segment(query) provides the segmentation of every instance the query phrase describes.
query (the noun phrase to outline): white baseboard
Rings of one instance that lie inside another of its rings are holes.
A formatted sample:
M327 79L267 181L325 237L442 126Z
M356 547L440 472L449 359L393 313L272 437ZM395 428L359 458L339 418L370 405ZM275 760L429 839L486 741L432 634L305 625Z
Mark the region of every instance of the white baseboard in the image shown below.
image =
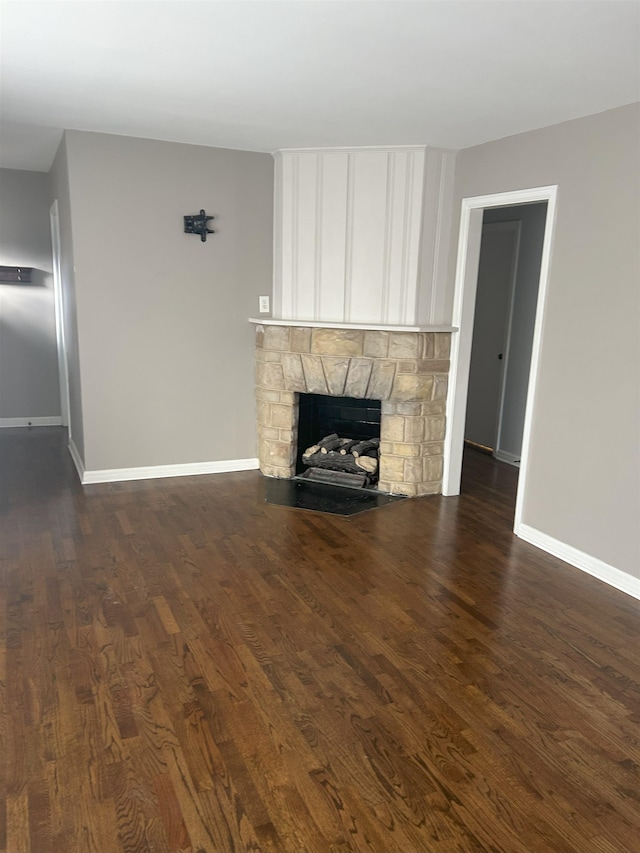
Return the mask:
M618 569L592 556L525 524L520 524L516 531L516 535L535 546L635 598L640 600L640 579Z
M112 482L198 475L205 474L233 472L258 469L258 458L249 458L211 462L178 464L132 468L93 470L83 470L81 474L82 485Z
M29 417L7 418L0 418L0 428L19 427L23 427L58 426L62 426L62 421L61 416L49 416L47 417Z
M513 454L506 451L496 450L493 455L496 460L512 465L516 467L520 467L520 462L521 456L517 454Z
M79 476L81 484L83 481L85 473L84 469L84 465L81 458L73 439L69 439L68 446L69 451Z

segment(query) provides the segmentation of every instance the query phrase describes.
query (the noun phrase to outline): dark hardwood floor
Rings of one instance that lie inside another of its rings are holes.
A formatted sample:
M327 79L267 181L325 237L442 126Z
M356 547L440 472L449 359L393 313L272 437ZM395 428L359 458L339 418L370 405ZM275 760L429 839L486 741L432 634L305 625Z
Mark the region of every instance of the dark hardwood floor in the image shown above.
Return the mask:
M252 472L81 487L65 446L63 429L0 430L0 559L2 722L1 846L12 853L116 853L122 851L275 851L279 853L350 851L445 853L634 853L640 850L640 608L638 602L517 539L510 533L516 470L471 452L465 462L465 492L461 497L406 500L348 518L267 505L261 476Z

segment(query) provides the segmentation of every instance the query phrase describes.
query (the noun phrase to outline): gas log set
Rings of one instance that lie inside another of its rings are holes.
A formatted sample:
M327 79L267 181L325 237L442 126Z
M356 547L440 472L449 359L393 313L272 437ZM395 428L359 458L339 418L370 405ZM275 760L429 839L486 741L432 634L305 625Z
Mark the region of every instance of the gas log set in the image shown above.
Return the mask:
M302 455L302 462L308 468L301 476L311 481L361 488L375 485L378 480L379 448L379 439L355 440L340 437L337 433L332 433L306 449Z

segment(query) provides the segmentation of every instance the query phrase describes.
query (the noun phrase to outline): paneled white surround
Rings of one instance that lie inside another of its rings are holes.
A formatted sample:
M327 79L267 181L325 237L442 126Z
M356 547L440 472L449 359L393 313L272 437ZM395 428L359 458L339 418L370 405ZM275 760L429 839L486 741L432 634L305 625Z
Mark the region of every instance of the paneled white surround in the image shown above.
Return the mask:
M450 228L455 152L421 146L404 147L284 150L276 153L274 300L274 316L286 320L416 326L445 323L444 296L446 284L446 260Z

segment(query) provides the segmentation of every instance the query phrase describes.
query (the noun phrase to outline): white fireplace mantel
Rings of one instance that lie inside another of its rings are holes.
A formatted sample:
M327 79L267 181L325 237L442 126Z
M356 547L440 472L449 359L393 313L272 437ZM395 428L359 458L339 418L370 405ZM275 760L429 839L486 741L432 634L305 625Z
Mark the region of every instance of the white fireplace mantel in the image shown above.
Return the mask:
M308 328L323 328L397 332L457 332L457 328L446 325L401 325L335 322L308 320L282 319L268 317L270 318L249 318L249 322L258 325L278 326Z

